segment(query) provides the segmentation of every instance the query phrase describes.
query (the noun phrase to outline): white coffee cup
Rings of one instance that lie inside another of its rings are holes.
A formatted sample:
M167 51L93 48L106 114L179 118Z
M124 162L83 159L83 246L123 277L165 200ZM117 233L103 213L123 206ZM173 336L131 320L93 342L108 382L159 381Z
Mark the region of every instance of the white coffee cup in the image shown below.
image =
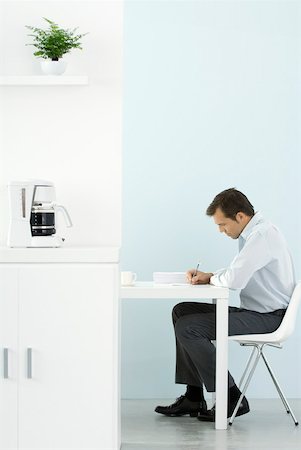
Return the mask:
M121 284L124 286L130 286L134 284L137 278L137 274L133 272L129 271L125 271L121 272Z

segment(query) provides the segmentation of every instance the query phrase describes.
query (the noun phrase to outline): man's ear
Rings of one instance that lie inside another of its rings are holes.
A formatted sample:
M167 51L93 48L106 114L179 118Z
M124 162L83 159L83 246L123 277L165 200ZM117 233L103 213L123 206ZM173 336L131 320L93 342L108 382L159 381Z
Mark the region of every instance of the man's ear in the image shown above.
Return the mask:
M238 212L236 215L236 221L239 223L243 222L246 216L243 212Z

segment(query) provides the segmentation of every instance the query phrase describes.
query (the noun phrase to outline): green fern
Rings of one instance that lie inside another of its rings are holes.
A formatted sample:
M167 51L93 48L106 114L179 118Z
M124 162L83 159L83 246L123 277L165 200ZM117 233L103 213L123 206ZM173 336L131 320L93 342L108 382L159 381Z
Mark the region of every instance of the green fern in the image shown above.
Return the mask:
M32 45L38 50L34 52L35 56L45 59L49 59L56 61L60 59L65 54L70 52L72 48L82 49L80 40L88 33L82 34L76 34L78 27L71 30L69 29L62 29L54 22L46 18L43 18L49 25L48 29L44 30L39 28L26 25L27 28L33 32L27 36L33 37L33 42L25 45Z

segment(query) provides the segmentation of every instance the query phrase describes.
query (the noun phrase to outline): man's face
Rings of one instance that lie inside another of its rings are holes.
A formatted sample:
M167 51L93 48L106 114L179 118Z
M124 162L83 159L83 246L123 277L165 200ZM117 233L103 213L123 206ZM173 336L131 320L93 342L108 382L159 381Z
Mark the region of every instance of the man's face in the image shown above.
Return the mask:
M247 224L252 218L241 212L236 213L236 220L229 218L225 217L224 213L222 212L220 208L218 208L213 216L215 224L219 226L219 231L225 234L233 239L237 239Z

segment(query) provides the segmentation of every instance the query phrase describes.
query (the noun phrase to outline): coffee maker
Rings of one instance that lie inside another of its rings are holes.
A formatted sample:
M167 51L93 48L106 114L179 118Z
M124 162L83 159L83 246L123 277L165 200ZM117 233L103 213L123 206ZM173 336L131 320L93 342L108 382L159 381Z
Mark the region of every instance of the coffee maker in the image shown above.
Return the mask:
M21 182L16 181L10 182L8 187L9 199L10 217L8 235L8 247L60 247L65 239L56 235L56 216L59 211L63 214L67 227L71 227L72 223L69 215L65 207L56 203L55 198L55 188L52 182L41 180L34 180Z

